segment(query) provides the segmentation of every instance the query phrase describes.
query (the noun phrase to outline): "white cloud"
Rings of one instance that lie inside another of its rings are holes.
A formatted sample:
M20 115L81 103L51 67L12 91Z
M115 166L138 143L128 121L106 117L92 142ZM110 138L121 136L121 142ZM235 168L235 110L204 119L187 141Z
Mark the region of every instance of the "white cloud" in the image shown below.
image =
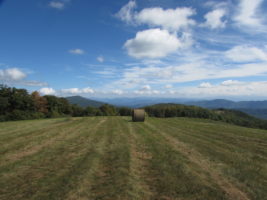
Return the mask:
M263 2L263 0L239 0L238 12L236 16L234 17L234 21L240 26L260 27L262 27L262 23L263 21L261 13L259 11L260 6ZM253 31L253 29L250 30Z
M181 48L181 44L180 42L176 36L169 33L168 31L159 29L148 29L150 30L141 31L137 33L135 38L133 39L128 40L124 45L124 46L127 50L129 55L136 58L159 58L164 57L169 54L176 51L180 46Z
M10 68L6 69L0 69L0 80L9 81L19 81L25 78L26 78L27 75L24 72L17 68Z
M210 88L213 86L208 82L204 82L200 84L199 87L200 88Z
M216 85L212 85L212 87L205 88L197 87L185 87L179 90L176 94L181 95L185 97L192 97L190 98L196 97L200 98L207 97L227 97L225 96L238 97L245 96L254 98L255 97L266 97L267 91L267 81L262 81L264 82L245 82L237 84L227 85L227 88L226 86L222 84Z
M164 88L169 89L173 88L173 85L169 84L167 84L167 86L166 84Z
M56 91L52 88L42 88L38 91L43 95L55 95L56 93Z
M119 95L121 95L125 93L121 90L117 89L115 90L114 91L113 89L112 94Z
M236 80L225 80L227 81L223 81L221 84L221 85L226 86L238 85L244 83Z
M208 27L212 29L220 28L224 28L226 23L227 22L222 20L222 19L226 14L226 10L222 9L216 9L206 14L204 17L206 20L206 22L201 26L205 26Z
M160 91L156 90L149 90L145 91L141 90L137 90L133 92L135 93L133 94L142 95L157 95L161 93Z
M82 88L84 89L75 88L63 89L62 88L61 93L66 94L74 94L72 95L77 94L92 94L96 92L92 89L88 87L89 88Z
M148 8L144 9L134 16L137 23L143 24L147 24L153 27L161 27L168 30L173 31L177 31L181 29L181 28L185 28L196 23L195 22L194 20L190 19L191 16L195 14L195 12L193 9L184 7L182 8L170 9L164 10L159 7L155 7L157 8Z
M98 56L97 59L98 62L103 63L104 61L104 57L102 56Z
M142 91L146 91L151 90L151 86L149 85L144 85L141 89Z
M95 92L94 90L88 87L89 88L85 88L81 89L81 93L88 94L90 93L91 94Z
M63 2L57 1L51 1L49 4L50 7L61 10L62 9L64 9L65 5Z
M161 93L161 92L157 90L153 90L150 85L146 85L142 86L139 90L135 90L134 93L134 94L141 95L157 95Z
M220 64L216 65L207 61L201 61L197 60L191 63L176 65L157 66L139 67L132 67L125 70L122 74L122 78L112 83L115 87L130 88L134 88L146 84L166 84L181 83L195 81L211 79L228 78L226 79L244 77L262 76L267 74L267 62L261 63L239 64L233 64L230 68L227 64L226 66Z
M80 49L73 49L68 51L70 52L68 53L79 55L81 55L85 53L84 50Z
M135 1L129 1L126 5L122 7L118 13L116 15L117 17L128 24L132 24L137 25L145 24L150 26L153 27L162 27L160 28L166 29L170 31L177 31L183 28L187 28L189 26L194 25L197 23L192 19L189 18L196 14L195 10L191 8L185 7L180 7L182 8L177 7L176 9L167 9L165 10L159 7L147 8L144 9L139 12L135 12L134 10L137 6Z
M244 62L261 61L267 61L267 53L260 49L256 47L253 47L245 45L240 45L242 46L236 46L229 50L225 53L225 56L233 61L238 62Z
M129 24L133 23L134 17L134 11L133 11L136 7L136 2L134 1L129 1L128 4L127 4L121 8L119 12L116 15L118 18L125 22Z
M25 80L27 77L27 73L23 72L21 69L17 68L7 68L5 69L0 69L0 81L1 81L6 84L17 85L29 86L33 86L40 87L47 86L47 83L38 81L30 80ZM5 66L4 64L3 66Z

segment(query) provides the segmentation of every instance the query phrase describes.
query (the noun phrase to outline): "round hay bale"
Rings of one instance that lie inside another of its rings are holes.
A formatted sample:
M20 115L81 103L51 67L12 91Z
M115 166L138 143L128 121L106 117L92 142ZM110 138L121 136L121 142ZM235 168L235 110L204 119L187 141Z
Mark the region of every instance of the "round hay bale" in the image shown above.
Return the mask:
M145 111L142 109L134 109L132 113L132 121L135 122L144 122L145 120Z

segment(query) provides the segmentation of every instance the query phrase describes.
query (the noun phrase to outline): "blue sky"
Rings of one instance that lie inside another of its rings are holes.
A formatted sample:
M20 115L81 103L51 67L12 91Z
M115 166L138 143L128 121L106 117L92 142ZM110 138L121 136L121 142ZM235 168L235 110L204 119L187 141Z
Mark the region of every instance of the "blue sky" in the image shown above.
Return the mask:
M114 1L98 0L29 0L25 1L15 0L1 0L0 5L0 83L27 89L31 91L37 90L44 94L52 94L60 96L80 95L87 97L135 97L140 96L192 98L263 99L267 99L267 18L266 14L267 0L224 0L210 1L188 0L118 0Z

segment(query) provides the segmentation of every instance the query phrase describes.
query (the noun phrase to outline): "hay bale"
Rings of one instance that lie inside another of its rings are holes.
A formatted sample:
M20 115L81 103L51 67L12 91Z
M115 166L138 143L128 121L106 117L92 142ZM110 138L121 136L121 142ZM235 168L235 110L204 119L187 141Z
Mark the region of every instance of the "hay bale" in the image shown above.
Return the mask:
M135 122L144 122L145 120L145 111L142 109L134 109L132 113L132 121Z

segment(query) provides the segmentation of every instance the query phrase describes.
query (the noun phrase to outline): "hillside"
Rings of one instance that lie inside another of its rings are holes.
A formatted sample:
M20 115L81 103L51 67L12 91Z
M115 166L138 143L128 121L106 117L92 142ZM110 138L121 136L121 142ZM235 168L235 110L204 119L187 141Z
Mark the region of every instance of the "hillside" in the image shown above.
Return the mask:
M190 105L201 106L199 107L214 109L222 108L229 109L233 109L245 112L246 113L253 116L264 119L267 119L267 101L241 101L237 102L223 99L207 100L197 100L178 98L162 98L148 97L144 97L142 98L113 98L99 99L97 100L105 102L118 106L124 106L132 108L136 108L141 107L148 106L156 104L168 103L172 103Z
M267 109L267 101L238 101L238 102L226 100L224 99L215 99L215 100L197 101L193 102L195 101L188 102L185 104L190 104L199 106L203 107L212 108L219 108L238 109L242 108L257 109Z
M79 96L72 96L70 97L66 97L66 98L70 104L75 104L80 106L84 108L89 106L94 107L99 107L105 104L105 103L102 102L89 99Z
M148 106L144 107L144 108L149 116L154 117L159 117L163 118L168 117L179 117L200 118L209 119L217 121L221 121L237 125L249 127L254 128L258 128L267 129L267 120L257 118L249 115L243 112L237 110L223 109L208 109L196 106L183 105L179 104L155 104L157 105Z
M263 130L246 128L202 119L176 118L147 118L145 123L134 123L130 121L130 117L91 117L87 118L68 118L10 122L0 123L0 199L7 200L29 200L36 199L43 200L100 199L104 200L115 199L131 200L156 199L188 199L193 200L202 199L209 200L220 199L231 200L242 199L261 200L266 199L267 175L266 161L267 157L267 131Z
M267 119L267 101L241 101L237 102L221 99L217 99L215 100L197 101L185 102L185 104L190 105L200 106L200 107L216 109L217 108L233 109L242 111L259 118Z
M168 98L150 97L136 97L134 98L101 98L97 100L101 101L106 102L119 107L123 106L131 108L137 108L152 105L162 103L180 103L182 104L189 101L193 101L190 99L186 99Z

